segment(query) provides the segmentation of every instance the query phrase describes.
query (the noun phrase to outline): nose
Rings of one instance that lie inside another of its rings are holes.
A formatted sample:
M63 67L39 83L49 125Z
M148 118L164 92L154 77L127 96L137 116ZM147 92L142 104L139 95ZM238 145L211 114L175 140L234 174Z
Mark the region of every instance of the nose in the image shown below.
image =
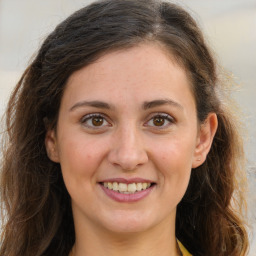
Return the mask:
M148 155L142 138L141 131L139 131L135 128L128 127L120 129L113 137L111 148L108 155L108 159L111 164L118 166L125 171L134 170L148 161Z

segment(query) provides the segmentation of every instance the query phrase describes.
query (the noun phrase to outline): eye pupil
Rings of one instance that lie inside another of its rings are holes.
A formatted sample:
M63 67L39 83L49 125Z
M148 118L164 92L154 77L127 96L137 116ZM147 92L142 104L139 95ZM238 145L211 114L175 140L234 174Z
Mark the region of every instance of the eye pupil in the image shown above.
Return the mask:
M153 120L154 125L156 126L160 126L164 125L165 119L161 117L155 117Z
M93 117L92 120L92 124L95 126L101 126L103 123L103 118L99 117Z

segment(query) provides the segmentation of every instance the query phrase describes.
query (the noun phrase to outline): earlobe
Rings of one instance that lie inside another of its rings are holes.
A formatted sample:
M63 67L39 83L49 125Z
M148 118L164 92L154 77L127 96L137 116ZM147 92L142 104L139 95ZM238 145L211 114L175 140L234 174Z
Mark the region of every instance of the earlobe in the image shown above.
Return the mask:
M192 165L192 168L196 168L203 164L210 150L218 125L217 115L214 113L210 113L206 119L202 125L201 123L200 129L197 140L196 149L195 147L194 157Z
M54 162L59 163L59 156L58 152L57 147L56 135L54 130L48 130L45 137L45 145L47 153L48 156L50 160Z

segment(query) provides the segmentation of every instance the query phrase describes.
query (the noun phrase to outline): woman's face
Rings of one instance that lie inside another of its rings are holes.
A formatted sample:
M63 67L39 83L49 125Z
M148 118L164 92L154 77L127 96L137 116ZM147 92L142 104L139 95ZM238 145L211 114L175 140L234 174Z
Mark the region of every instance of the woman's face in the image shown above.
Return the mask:
M51 159L60 163L65 184L72 200L72 208L76 225L88 225L116 232L134 232L146 230L160 224L164 225L174 223L177 205L183 197L189 182L192 167L196 167L202 163L203 159L199 161L200 147L200 134L197 123L195 101L191 92L190 85L185 71L158 46L153 44L144 44L130 49L113 52L107 54L94 63L72 74L68 81L61 103L57 128L57 132L49 131L46 138L46 145Z

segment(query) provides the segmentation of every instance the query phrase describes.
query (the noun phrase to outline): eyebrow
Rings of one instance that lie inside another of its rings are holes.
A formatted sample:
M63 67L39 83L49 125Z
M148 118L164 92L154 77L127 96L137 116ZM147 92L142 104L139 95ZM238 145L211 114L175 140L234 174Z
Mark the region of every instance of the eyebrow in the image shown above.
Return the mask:
M72 111L76 109L77 108L87 106L98 108L105 109L111 109L115 108L111 106L107 103L100 101L83 101L79 102L73 105L70 109L70 111Z
M152 108L153 108L164 105L170 105L178 108L182 110L184 108L180 104L172 100L168 99L157 99L159 100L148 101L144 102L142 106L143 109L146 110ZM80 101L82 102L78 102L71 107L70 110L71 111L75 110L76 108L88 106L103 109L114 109L114 107L109 104L105 102L99 101Z
M183 106L176 102L172 100L168 99L158 99L160 100L155 100L147 102L144 102L143 107L144 111L145 110L156 107L164 105L170 105L178 108L182 110L183 110Z

